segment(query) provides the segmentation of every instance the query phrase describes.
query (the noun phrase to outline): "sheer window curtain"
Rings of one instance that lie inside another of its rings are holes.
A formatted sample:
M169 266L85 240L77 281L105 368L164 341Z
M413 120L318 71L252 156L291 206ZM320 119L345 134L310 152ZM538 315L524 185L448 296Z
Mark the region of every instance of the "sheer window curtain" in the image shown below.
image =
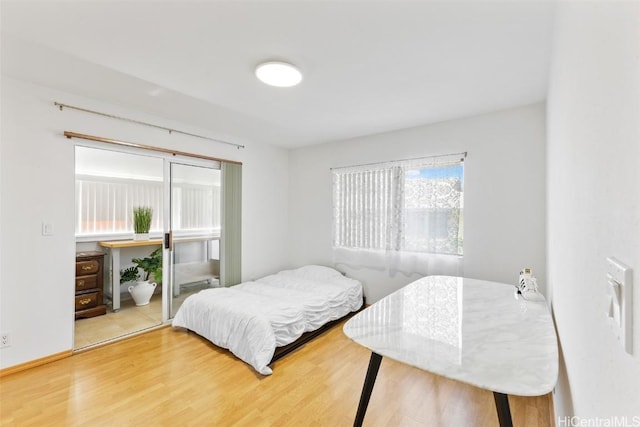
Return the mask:
M462 275L463 245L463 155L451 155L333 169L333 243L334 263L354 268L364 267L408 275L413 274L435 274Z

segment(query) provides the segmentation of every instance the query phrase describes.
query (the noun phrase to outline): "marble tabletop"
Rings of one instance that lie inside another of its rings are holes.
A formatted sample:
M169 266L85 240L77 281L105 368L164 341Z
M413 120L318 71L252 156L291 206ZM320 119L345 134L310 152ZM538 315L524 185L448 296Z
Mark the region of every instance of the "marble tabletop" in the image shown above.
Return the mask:
M515 286L499 283L451 276L428 276L412 283L377 302L353 317L343 326L344 333L355 342L382 356L449 378L457 380L495 392L523 396L537 396L549 393L556 384L558 372L558 355L556 334L548 306L541 294L535 293L525 299L515 294Z

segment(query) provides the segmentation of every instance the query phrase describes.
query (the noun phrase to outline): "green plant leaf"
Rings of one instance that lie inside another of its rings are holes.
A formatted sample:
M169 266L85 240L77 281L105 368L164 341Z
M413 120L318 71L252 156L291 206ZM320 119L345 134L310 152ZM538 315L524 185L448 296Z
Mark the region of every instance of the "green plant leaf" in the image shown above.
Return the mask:
M133 217L134 233L148 233L150 229L152 220L153 213L153 209L150 207L146 207L143 206L139 207L133 207Z
M139 268L143 270L145 274L143 280L147 281L152 273L156 282L162 282L162 248L158 248L151 253L148 257L142 258L135 258L131 260L138 267L131 267L134 268Z

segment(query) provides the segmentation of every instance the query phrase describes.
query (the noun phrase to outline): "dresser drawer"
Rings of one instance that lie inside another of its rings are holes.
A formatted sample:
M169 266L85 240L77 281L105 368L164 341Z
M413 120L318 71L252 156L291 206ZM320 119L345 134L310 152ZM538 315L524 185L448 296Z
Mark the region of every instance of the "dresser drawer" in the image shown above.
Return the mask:
M87 275L97 273L100 269L100 264L97 260L93 259L93 260L76 261L76 276Z
M101 292L92 292L84 294L75 295L75 310L82 310L95 307L100 304L102 304L101 297Z
M104 253L99 251L76 252L75 301L75 318L79 319L92 317L106 314L106 306L103 301L104 261Z
M75 283L76 283L75 290L76 288L76 292L80 292L84 291L88 289L93 289L97 287L98 279L96 275L91 275L89 276L84 276L76 277Z

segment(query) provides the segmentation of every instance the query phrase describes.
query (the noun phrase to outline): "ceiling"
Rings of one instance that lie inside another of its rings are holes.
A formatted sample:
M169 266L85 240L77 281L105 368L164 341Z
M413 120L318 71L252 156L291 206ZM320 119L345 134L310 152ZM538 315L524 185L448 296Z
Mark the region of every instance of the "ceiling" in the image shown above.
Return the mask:
M537 102L546 99L554 5L553 1L399 1L322 1L112 1L94 0L58 1L2 0L0 12L2 37L2 71L5 75L92 97L204 128L210 136L240 143L255 141L291 148L416 126ZM256 64L270 59L291 61L303 71L303 83L291 89L265 86L253 76Z

